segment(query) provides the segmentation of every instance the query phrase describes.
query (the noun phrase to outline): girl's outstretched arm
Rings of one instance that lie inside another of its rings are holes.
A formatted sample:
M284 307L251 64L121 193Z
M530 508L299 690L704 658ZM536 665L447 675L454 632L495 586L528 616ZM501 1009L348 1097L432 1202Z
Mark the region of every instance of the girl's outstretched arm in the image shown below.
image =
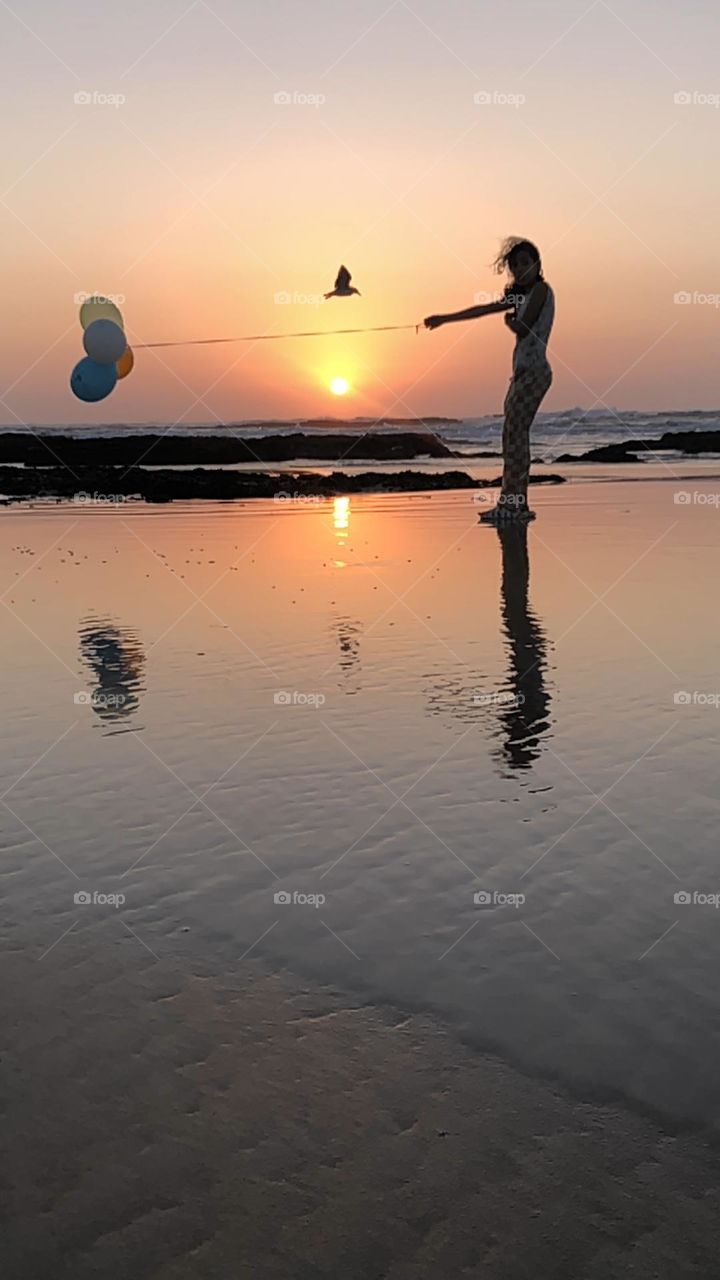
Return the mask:
M426 328L433 329L448 323L470 320L481 317L511 310L515 307L515 302L508 299L503 299L496 302L474 306L454 313L435 315L425 317L424 324Z

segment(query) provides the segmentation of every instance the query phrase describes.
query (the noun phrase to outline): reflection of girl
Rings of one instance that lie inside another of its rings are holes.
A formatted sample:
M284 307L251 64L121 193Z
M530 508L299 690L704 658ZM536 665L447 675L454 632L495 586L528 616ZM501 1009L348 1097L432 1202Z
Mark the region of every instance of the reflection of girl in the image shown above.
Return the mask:
M497 523L535 517L526 504L530 464L530 429L540 405L552 382L552 372L547 357L547 345L554 319L554 293L544 279L539 251L530 241L511 237L505 242L495 264L498 273L508 270L512 278L498 302L446 315L434 315L426 318L425 325L432 329L451 322L504 312L506 325L516 336L512 377L504 406L502 487L497 506L482 515L481 520Z
M541 741L549 728L550 695L545 684L547 641L542 627L529 603L529 578L528 533L526 525L504 526L497 528L502 550L502 580L501 587L502 619L509 656L509 681L514 697L507 709L500 708L499 718L504 728L504 754L512 769L528 769L540 753Z

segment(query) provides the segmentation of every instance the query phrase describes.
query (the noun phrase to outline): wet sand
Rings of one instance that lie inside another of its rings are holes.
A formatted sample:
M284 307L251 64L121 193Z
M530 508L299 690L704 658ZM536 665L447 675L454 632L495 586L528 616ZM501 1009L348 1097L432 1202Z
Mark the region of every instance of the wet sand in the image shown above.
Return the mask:
M217 1280L443 1280L481 1276L496 1280L675 1280L716 1274L720 1196L717 965L720 961L718 912L674 903L675 890L716 890L715 706L675 704L677 689L714 691L718 616L711 580L716 557L717 481L694 482L690 463L677 484L624 482L541 487L526 547L479 526L470 494L369 497L316 505L263 504L11 509L2 512L6 625L0 643L6 682L2 800L0 1062L3 1137L1 1263L11 1280ZM473 891L524 889L524 908L477 910ZM276 889L325 892L323 910L276 906ZM76 904L77 890L124 891L122 906ZM277 703L287 689L323 694L323 708Z
M19 1036L4 1059L6 1154L5 1274L16 1280L90 1280L257 1279L436 1280L483 1275L501 1280L592 1280L712 1276L720 1243L720 1154L698 1136L680 1133L622 1107L584 1102L466 1047L435 1020L388 1007L350 1005L340 994L247 964L232 981L186 979L170 964L138 961L132 938L116 939L99 965L96 949L77 937L64 957L65 976L46 983L30 1027L20 1007L9 1028ZM61 996L80 981L86 993L82 1006L70 1009Z

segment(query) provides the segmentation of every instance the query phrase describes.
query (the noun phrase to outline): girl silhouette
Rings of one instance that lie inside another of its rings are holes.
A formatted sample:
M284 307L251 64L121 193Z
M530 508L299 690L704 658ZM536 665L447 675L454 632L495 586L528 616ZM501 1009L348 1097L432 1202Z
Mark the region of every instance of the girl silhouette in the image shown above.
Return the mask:
M510 384L505 400L502 442L504 467L501 492L496 506L480 516L481 520L497 524L535 518L528 506L527 494L530 466L530 429L542 401L552 383L552 371L547 358L547 345L554 320L555 306L553 291L544 279L540 254L536 246L528 240L512 237L505 241L494 265L498 274L508 270L511 278L500 301L445 315L431 315L424 322L427 328L434 329L444 324L505 312L505 322L516 338Z

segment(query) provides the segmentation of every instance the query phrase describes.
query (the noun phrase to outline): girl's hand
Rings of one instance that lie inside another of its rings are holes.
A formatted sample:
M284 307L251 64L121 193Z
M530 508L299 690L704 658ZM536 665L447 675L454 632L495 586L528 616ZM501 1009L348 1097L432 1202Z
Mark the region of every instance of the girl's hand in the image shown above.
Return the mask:
M507 326L513 333L517 334L520 332L517 320L512 313L507 313L504 318Z
M442 315L432 315L424 318L424 323L425 327L431 330L442 326L445 322L445 317Z

